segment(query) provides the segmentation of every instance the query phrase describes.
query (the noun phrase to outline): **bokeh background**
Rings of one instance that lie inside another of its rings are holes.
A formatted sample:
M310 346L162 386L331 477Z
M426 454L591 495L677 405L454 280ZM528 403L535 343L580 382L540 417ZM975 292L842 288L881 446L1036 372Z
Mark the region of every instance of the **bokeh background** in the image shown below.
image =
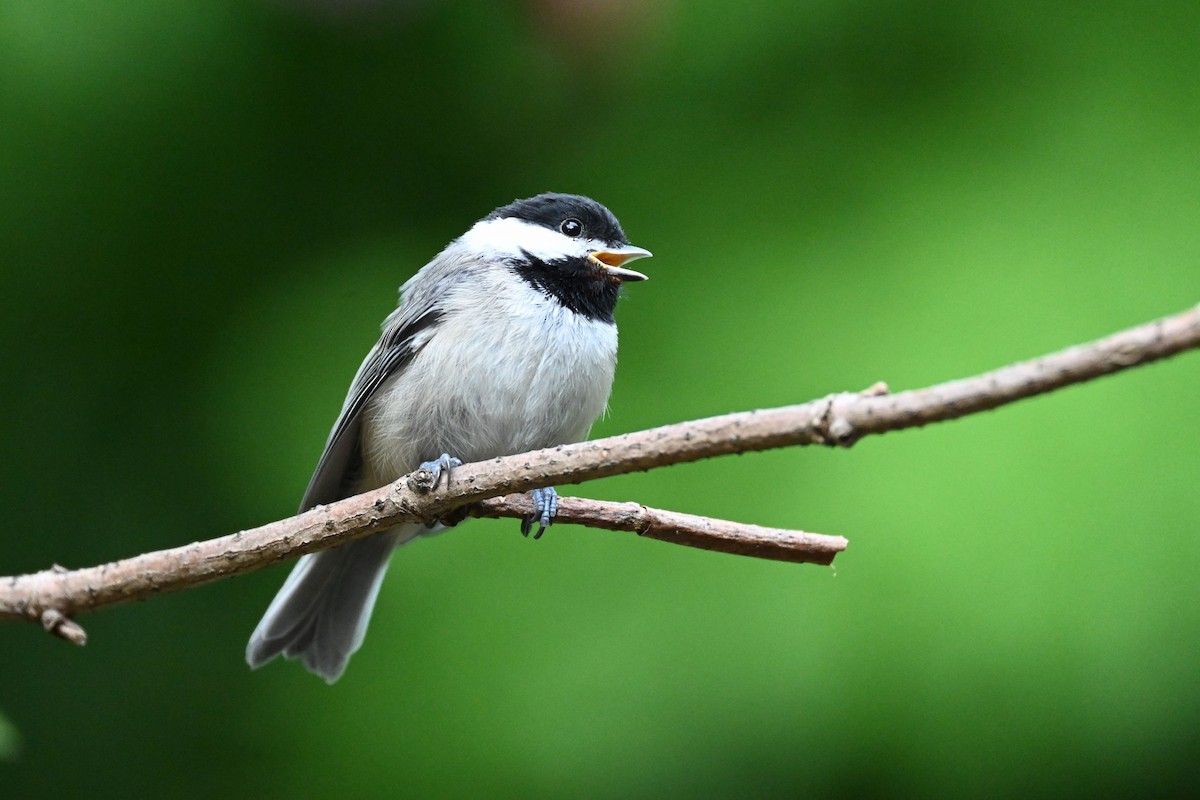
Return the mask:
M100 562L254 526L293 513L351 377L405 278L478 217L512 198L549 190L589 193L616 210L634 242L654 250L650 282L631 287L619 310L623 356L602 436L715 413L792 403L885 380L898 390L971 374L1184 309L1200 298L1200 6L1192 2L617 2L177 2L68 3L10 0L0 5L0 574ZM511 522L475 522L397 553L364 648L333 688L288 663L248 672L241 650L288 567L88 616L89 646L77 650L29 625L0 626L0 793L7 797L629 797L1183 794L1196 790L1200 745L1199 355L1191 355L954 423L868 439L849 452L799 449L717 460L588 484L571 492L851 538L835 569L759 562L565 526L534 544Z

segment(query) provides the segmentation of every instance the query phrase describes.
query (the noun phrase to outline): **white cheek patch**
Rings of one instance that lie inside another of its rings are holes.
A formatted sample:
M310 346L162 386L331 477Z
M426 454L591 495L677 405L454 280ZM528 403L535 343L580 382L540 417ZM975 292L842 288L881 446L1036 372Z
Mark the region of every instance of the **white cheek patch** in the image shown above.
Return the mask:
M582 257L588 255L589 241L573 239L546 227L515 218L502 218L477 222L459 241L471 252L487 259L522 258L524 251L542 260L550 261L573 257Z

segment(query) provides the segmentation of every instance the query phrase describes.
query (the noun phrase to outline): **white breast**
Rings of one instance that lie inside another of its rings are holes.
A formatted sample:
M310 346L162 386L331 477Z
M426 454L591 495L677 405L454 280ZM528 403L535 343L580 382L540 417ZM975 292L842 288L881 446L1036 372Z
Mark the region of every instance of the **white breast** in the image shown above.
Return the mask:
M470 462L584 439L605 407L613 379L617 353L616 325L584 318L515 279L501 266L474 276L476 280L447 295L442 305L443 317L413 362L381 388L363 412L364 479L380 486L444 452Z

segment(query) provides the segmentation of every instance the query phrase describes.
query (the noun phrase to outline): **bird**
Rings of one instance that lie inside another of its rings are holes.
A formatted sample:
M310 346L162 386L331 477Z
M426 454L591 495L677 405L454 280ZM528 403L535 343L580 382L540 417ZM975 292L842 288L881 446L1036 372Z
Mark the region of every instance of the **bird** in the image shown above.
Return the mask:
M461 464L584 440L607 405L616 367L618 338L614 312L623 284L647 280L647 276L625 265L652 253L630 243L613 212L592 198L573 194L545 193L499 206L470 227L401 286L398 307L383 321L381 336L358 368L300 505L300 512L380 487L422 467L433 473L434 483ZM452 524L405 523L337 547L301 557L252 633L245 652L248 664L256 669L281 654L333 684L361 645L391 556L396 547ZM531 491L535 512L520 523L524 535L537 523L536 539L552 522L559 502L553 486Z

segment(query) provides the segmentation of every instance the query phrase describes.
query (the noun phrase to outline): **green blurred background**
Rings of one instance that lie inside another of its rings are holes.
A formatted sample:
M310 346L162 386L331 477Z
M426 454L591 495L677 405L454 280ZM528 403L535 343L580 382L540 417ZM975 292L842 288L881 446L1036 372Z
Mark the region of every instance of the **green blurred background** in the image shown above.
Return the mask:
M924 2L370 2L53 3L9 0L0 5L0 493L0 574L102 562L263 523L293 513L347 386L403 280L478 217L507 200L547 190L588 193L616 210L632 240L657 254L619 308L623 355L603 435L723 412L791 403L885 379L898 390L971 374L1186 308L1200 298L1200 7L1195 2L1055 4ZM717 460L589 484L567 492L850 537L835 569L760 562L564 526L535 545L511 522L474 522L396 555L366 644L333 688L288 663L248 672L241 650L288 567L85 617L90 643L77 650L29 625L0 626L0 792L5 796L409 796L610 797L1169 794L1196 791L1200 739L1199 355L1191 355L954 423L868 439L849 452L799 449Z

